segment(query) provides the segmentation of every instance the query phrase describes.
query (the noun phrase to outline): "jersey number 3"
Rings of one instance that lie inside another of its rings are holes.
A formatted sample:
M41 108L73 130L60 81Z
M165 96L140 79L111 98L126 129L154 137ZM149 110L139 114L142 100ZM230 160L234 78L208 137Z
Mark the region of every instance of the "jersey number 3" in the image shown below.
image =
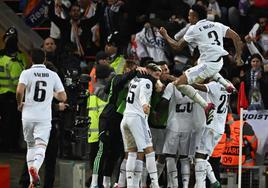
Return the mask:
M220 40L219 42L218 38L219 40L217 32L214 30L209 32L208 31L208 35L209 39L214 39L215 42L210 43L213 45L221 45Z
M35 85L34 96L34 101L39 102L41 102L45 100L46 92L45 88L47 85L48 84L44 81L37 81Z

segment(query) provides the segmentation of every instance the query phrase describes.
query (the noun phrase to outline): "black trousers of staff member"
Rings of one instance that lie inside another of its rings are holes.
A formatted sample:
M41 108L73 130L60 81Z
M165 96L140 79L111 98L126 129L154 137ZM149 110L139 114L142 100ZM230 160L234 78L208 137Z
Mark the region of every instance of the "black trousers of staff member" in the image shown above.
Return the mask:
M20 148L19 147L19 140L21 128L22 127L21 122L21 114L17 109L16 94L11 92L6 92L8 93L0 94L0 152L18 152Z

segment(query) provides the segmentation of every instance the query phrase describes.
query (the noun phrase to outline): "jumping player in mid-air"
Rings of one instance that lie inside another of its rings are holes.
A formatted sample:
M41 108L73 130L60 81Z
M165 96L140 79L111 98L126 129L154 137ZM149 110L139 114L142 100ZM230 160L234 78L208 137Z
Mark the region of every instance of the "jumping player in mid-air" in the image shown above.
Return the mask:
M175 50L181 50L189 43L194 46L198 48L200 52L200 56L197 62L197 65L189 69L175 81L173 82L181 92L188 96L194 101L201 105L205 109L206 117L206 123L210 124L213 118L214 104L209 103L200 96L194 88L189 85L195 83L199 83L203 82L206 78L213 77L213 79L219 82L230 92L234 91L235 89L233 85L229 83L218 73L221 69L223 65L223 58L221 57L228 55L228 53L223 47L223 39L224 37L232 39L235 47L236 53L236 62L239 63L241 62L241 40L238 34L234 31L228 27L222 24L217 22L213 22L206 20L207 14L206 10L201 6L197 5L193 5L189 12L189 20L194 24L190 26L184 37L177 41L171 38L167 33L166 29L162 27L160 28L159 32Z

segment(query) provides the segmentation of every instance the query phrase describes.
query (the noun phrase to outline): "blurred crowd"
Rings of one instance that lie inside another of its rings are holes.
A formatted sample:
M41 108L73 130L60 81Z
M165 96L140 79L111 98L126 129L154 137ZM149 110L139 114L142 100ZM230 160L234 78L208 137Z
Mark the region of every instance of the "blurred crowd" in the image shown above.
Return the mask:
M155 62L166 61L172 74L180 75L184 67L195 65L198 55L198 51L195 47L191 46L186 47L183 51L177 52L169 47L158 31L161 26L166 28L169 35L178 41L183 36L191 24L191 20L188 20L188 12L191 6L196 3L207 8L207 19L220 22L228 26L238 33L243 41L243 62L237 65L234 60L234 47L231 40L226 39L224 48L230 53L224 59L224 67L221 73L234 84L238 91L242 81L244 81L249 104L255 105L254 109L267 108L267 96L263 88L267 81L267 71L268 47L267 43L268 39L267 2L263 0L235 0L231 1L221 0L207 0L153 1L123 1L118 0L96 1L62 1L58 0L50 3L48 16L51 21L50 37L56 40L57 47L57 53L65 52L71 45L74 53L80 58L81 66L88 67L87 74L93 66L92 59L100 51L104 51L108 55L107 60L114 69L119 60L118 57L129 59L139 62L147 58L152 58ZM236 114L236 97L232 95L232 110ZM122 65L121 70L115 69L115 73L122 73Z

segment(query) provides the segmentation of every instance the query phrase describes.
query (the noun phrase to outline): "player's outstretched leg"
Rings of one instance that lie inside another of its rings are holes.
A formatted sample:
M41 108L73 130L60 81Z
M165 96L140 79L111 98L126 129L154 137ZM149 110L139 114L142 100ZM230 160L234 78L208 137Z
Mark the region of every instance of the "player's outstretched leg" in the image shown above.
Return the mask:
M204 108L206 117L206 123L209 124L210 124L213 119L213 113L215 109L215 108L214 104L210 103L209 103L198 93L196 89L189 85L176 85L177 89L182 93L186 95L190 98L195 102L199 104Z
M225 79L218 73L217 73L213 76L213 80L217 81L218 82L223 85L226 89L227 92L230 93L236 93L237 91L236 89L231 82L229 82Z

